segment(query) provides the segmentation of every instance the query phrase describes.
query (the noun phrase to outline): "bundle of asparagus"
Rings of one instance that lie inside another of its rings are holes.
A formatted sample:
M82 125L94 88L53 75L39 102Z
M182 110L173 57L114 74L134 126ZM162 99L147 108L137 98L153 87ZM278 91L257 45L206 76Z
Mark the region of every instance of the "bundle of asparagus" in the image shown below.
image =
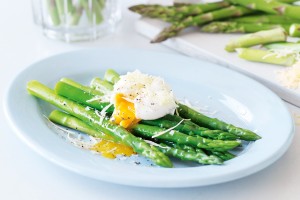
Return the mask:
M221 164L225 161L236 157L228 151L241 145L240 140L253 141L260 139L261 137L251 131L231 125L217 119L208 117L192 109L185 105L178 103L178 109L179 115L168 115L156 120L143 120L129 128L128 130L114 123L109 119L114 111L114 105L107 102L99 101L91 101L91 99L96 99L103 96L106 91L112 91L113 85L119 80L119 76L114 70L108 70L104 77L104 81L98 78L93 79L90 86L84 86L76 82L66 78L61 79L56 85L53 90L37 81L30 81L27 85L27 89L30 94L54 105L63 111L54 110L48 118L55 123L74 129L78 130L98 138L115 142L131 147L135 152L152 160L155 164L165 167L172 167L172 163L167 156L175 157L184 160L194 161L203 164ZM182 119L187 118L191 120Z
M231 52L237 50L240 57L248 60L289 66L297 62L299 57L299 51L292 51L288 48L272 50L256 49L248 49L248 47L276 42L287 42L287 35L293 37L300 37L300 25L299 20L300 6L292 5L297 0L257 0L253 1L243 0L226 0L214 3L189 4L169 6L153 5L138 5L128 8L132 11L146 17L157 18L169 22L170 25L161 31L151 42L154 43L161 42L175 36L183 30L192 26L198 26L202 32L219 33L250 33L250 34L229 42L225 49Z
M105 0L46 0L46 5L48 12L49 18L53 26L74 26L78 25L81 18L85 15L88 20L89 24L100 24L103 20L103 12L105 5Z

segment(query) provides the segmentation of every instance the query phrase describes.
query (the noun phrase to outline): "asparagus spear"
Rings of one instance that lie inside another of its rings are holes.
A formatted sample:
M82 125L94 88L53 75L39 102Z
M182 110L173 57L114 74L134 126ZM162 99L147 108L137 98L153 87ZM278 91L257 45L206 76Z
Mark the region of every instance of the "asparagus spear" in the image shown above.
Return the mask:
M48 11L50 15L51 21L54 26L56 26L60 25L61 21L60 20L59 13L57 8L56 1L54 0L47 0L47 3Z
M235 155L227 151L211 151L205 150L207 151L209 155L213 155L218 157L225 161L232 159L236 157Z
M193 26L199 26L208 22L210 22L214 20L225 19L225 18L242 16L243 15L253 13L254 11L250 9L244 7L238 6L232 6L218 10L206 13L201 15L193 16L188 17L181 21L174 23L169 27L166 28L155 37L151 42L154 43L165 41L167 39L176 36L179 32L188 27Z
M51 112L49 116L49 120L57 124L76 130L83 132L94 137L106 140L114 141L114 138L102 132L98 131L89 125L85 123L79 119L68 114L64 112L57 110L55 110Z
M226 131L230 133L235 134L244 140L249 140L249 141L261 139L261 137L253 132L252 131L237 127L233 125L229 124L226 123L215 118L211 118L204 115L192 109L185 105L179 103L178 106L178 111L180 115L181 116L185 118L190 119L195 123L201 126L204 126L212 129L216 129Z
M104 94L103 92L99 91L96 90L87 86L81 85L83 84L77 83L78 82L71 80L73 79L66 78L62 78L61 77L60 82L63 82L67 84L80 89L86 92L87 93L98 96L103 96Z
M158 165L165 167L172 167L172 164L168 157L154 147L151 146L145 142L140 138L136 137L122 127L114 124L109 121L103 117L98 116L97 113L92 110L86 110L85 107L78 104L66 98L60 96L54 93L54 91L42 84L37 81L30 81L27 85L27 89L30 94L43 100L59 108L80 119L97 130L105 133L111 136L117 141L121 141L126 145L131 146L134 150L136 152L150 159Z
M247 16L231 19L231 21L238 22L247 23L258 24L256 23L271 24L288 24L299 23L299 20L284 16L276 15L265 14L261 14L259 15L255 15Z
M300 24L292 24L290 27L289 31L289 35L293 37L300 37Z
M201 164L221 164L224 162L219 157L215 156L209 156L204 153L202 153L187 151L177 148L173 148L169 146L162 143L159 143L160 147L156 147L161 151L166 154L166 155L171 156L178 158L182 160L191 161L195 161Z
M109 106L106 111L106 112L111 114L113 112L114 108L115 107L108 102L101 102L100 104L99 100L101 99L101 96L96 96L92 94L73 86L61 81L58 81L55 87L55 93L59 95L65 97L69 99L77 102L83 105L91 107L101 111L102 110L108 106Z
M223 163L219 160L224 161L223 159L215 155L210 154L210 155L204 152L205 151L199 148L195 148L187 145L178 144L171 142L166 142L168 141L159 144L164 144L175 149L179 149L184 151L187 152L194 154L198 154L203 160L213 161L215 163L217 160L217 163ZM207 151L209 151L208 149Z
M187 119L183 121L182 120L185 119L177 115L172 115L168 114L163 117L161 118L163 119L171 121L174 121L178 123L181 121L182 121L182 124L184 124L199 128L201 126L199 126L191 121L190 119ZM202 127L200 128L205 128L203 127ZM207 129L205 130L210 130L208 129Z
M223 33L253 33L264 30L268 30L277 28L281 28L285 30L288 34L290 36L295 37L299 37L300 35L300 24L276 24L256 23L251 23L237 22L227 21L224 21L220 22L213 22L203 26L200 30L204 32Z
M180 132L188 134L192 136L196 136L197 135L208 138L212 139L221 140L234 140L239 138L236 135L226 132L218 130L210 130L206 128L201 127L197 127L186 124L178 124L178 122L170 121L162 119L157 119L155 120L142 120L140 123L142 124L155 126L168 129L174 127L174 130L180 131Z
M297 59L296 60L296 55L295 53L291 53L280 55L280 53L273 52L264 50L247 48L238 48L236 50L240 58L242 58L251 61L267 63L272 64L287 66L290 66L296 63Z
M261 44L276 42L286 41L287 34L286 33L282 28L276 28L276 29L261 31L254 33L245 35L233 40L229 41L225 48L227 51L231 52L235 51L236 48L245 47L249 47Z
M102 11L103 7L100 5L99 4L98 0L92 0L92 7L93 19L93 23L97 24L101 24L99 23L103 22L103 18Z
M92 80L90 84L90 87L94 89L99 91L100 92L109 92L113 90L113 86L110 82L103 80L102 80L99 78L96 78L92 79Z
M120 76L116 71L112 69L108 69L108 71L107 69L104 75L104 80L109 82L113 84L114 84L120 80L120 79L119 75Z
M213 22L203 26L200 30L204 32L217 33L252 33L257 32L263 30L268 30L276 28L282 28L286 30L288 33L290 26L291 25L285 24L270 24L254 23L256 24L250 23L233 22L229 21L224 21L220 22Z
M300 43L298 42L299 43L289 42L280 42L276 43L272 43L264 45L264 47L268 49L275 50L287 49L292 51L296 51L300 52Z
M102 9L97 0L91 0L91 6L89 5L89 1L85 0L80 0L80 4L83 8L90 23L93 24L98 24L102 22L103 21L102 10Z
M170 6L154 5L150 5L142 4L133 6L128 9L139 14L143 16L154 18L159 18L164 20L173 22L177 20L181 20L188 16L193 16L197 15L229 6L230 5L228 2L223 1L219 2L210 3L202 4L194 4L178 6Z
M132 127L132 131L135 135L140 136L144 138L151 139L154 137L160 141L169 141L178 144L190 145L191 146L210 150L223 151L229 150L234 148L240 145L240 141L233 141L213 140L209 139L198 136L198 137L189 136L180 132L173 130L169 131L165 129L153 126L146 125L142 124L137 124ZM163 135L159 133L165 132ZM160 135L156 137L155 137L158 133Z
M55 0L55 1L57 8L59 16L63 19L64 19L65 13L65 5L63 0Z
M180 145L173 143L168 143L166 144L175 148L180 148L186 151L191 152L195 152L208 155L211 156L215 156L222 159L224 161L226 161L236 157L235 155L227 151L215 151L204 149L204 150L197 148L192 147L187 145Z
M273 0L228 0L229 2L247 7L251 9L263 11L270 14L281 15L286 16L291 18L300 19L300 14L299 16L300 11L300 7L288 4Z
M106 134L103 133L96 130L79 119L68 114L57 110L55 110L50 113L49 118L52 122L59 124L66 127L81 131L95 137L103 139L108 140L114 141L114 139ZM203 152L204 153L194 152L188 152L179 148L173 147L168 146L162 143L160 143L155 147L165 154L169 156L172 156L178 158L182 160L195 161L202 164L222 164L222 160L220 159L216 156L208 156Z
M78 25L79 22L83 12L83 8L80 4L76 9L74 7L75 11L74 10L72 18L71 22L71 25L76 26L74 25Z
M277 1L285 3L293 3L298 1L300 0L277 0Z

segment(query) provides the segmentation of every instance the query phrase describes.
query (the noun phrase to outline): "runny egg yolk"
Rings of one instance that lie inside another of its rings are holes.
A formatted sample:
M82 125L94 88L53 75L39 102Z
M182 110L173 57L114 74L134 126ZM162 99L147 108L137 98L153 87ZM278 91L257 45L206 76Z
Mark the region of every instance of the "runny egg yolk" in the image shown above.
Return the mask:
M128 157L134 154L135 154L132 148L128 146L110 141L106 140L102 140L95 145L90 149L99 152L104 157L113 159L116 158L117 155L123 155Z
M125 99L123 94L119 93L115 95L115 109L113 115L113 116L115 123L125 128L129 128L134 125L138 123L141 120L137 118L136 117L134 103L130 102Z

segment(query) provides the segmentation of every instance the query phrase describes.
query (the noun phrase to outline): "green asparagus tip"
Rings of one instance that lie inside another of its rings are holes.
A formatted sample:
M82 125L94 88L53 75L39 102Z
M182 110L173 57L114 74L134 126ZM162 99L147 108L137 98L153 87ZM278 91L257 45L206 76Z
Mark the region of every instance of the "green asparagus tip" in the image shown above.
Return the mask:
M27 83L27 87L26 88L29 94L33 94L33 92L31 88L34 88L32 87L40 83L36 80L32 80Z
M128 9L133 12L135 12L140 9L141 6L139 5L135 5L128 8Z

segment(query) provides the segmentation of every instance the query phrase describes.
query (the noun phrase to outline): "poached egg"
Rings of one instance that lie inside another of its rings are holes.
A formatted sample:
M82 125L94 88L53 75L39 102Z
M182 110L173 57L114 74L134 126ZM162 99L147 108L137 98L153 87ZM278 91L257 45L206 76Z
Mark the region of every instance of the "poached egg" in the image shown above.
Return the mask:
M132 72L129 72L125 75L120 76L120 80L114 85L114 89L111 98L111 103L114 104L115 108L113 116L115 123L119 124L125 128L129 128L133 125L137 123L141 120L150 120L157 119L166 115L167 114L174 114L175 110L177 106L173 92L169 86L165 82L162 78L142 73L137 70Z

